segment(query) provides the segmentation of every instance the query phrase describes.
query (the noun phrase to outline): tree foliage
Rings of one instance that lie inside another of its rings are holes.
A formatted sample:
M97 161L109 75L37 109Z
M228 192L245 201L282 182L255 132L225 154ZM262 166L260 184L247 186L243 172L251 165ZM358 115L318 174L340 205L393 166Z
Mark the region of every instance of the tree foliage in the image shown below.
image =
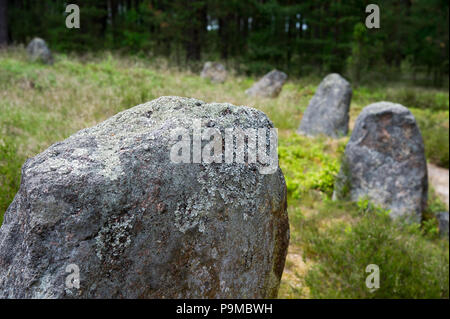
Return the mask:
M79 51L113 49L167 57L180 65L207 59L219 59L233 62L236 69L250 73L263 73L275 67L286 70L293 75L301 75L313 73L347 72L358 82L373 70L398 75L398 69L406 65L413 78L423 74L436 85L441 85L449 69L449 3L445 0L380 0L381 29L366 29L364 23L366 16L365 8L371 2L366 0L226 0L87 0L71 1L81 7L81 30L65 28L65 1L9 0L7 11L8 31L10 43L25 43L35 36L40 36L46 39L54 49L64 51Z

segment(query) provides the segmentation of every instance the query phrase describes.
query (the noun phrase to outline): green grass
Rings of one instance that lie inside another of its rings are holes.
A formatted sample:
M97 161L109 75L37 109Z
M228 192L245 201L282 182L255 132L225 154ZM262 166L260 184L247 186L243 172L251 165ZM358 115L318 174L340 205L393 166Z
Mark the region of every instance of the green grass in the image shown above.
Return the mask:
M0 204L0 208L2 208L0 215L0 222L2 219L3 213L12 201L19 187L20 179L20 171L23 160L23 158L17 158L17 147L12 139L2 134L3 137L0 137L0 183L1 187Z
M422 134L425 146L425 152L428 161L442 167L449 168L449 111L437 111L417 109L412 109L412 110Z
M164 60L146 60L135 57L120 57L106 53L101 56L71 56L59 55L53 67L27 62L24 50L20 48L11 48L0 52L0 218L12 200L20 185L20 168L25 160L79 130L96 124L123 110L163 95L173 95L194 97L209 102L224 102L255 107L265 112L279 130L279 151L280 163L286 178L288 190L288 208L291 225L291 244L279 296L283 298L404 298L448 298L448 241L438 238L434 213L443 209L442 204L430 190L430 202L424 223L416 228L390 221L384 212L365 203L359 204L330 200L336 175L340 168L340 160L348 137L333 141L322 137L311 139L295 135L295 131L320 79L314 78L290 79L277 99L256 99L246 96L244 92L255 80L248 77L232 75L226 83L219 85L211 83L190 72L170 68ZM419 88L399 87L355 87L351 108L351 125L364 106L384 99L404 104L412 110L421 129L429 161L444 167L449 166L448 129L448 92ZM371 294L365 287L365 266L373 263L379 265L381 270L380 289Z
M438 239L436 233L436 225L429 223L425 227L406 225L391 220L386 212L380 209L346 202L333 202L326 199L318 208L318 213L305 216L298 212L295 218L290 220L299 235L293 237L293 244L303 248L304 258L314 260L313 264L303 279L305 286L309 288L309 297L314 298L449 298L449 265L448 242ZM373 292L366 287L365 282L368 275L365 271L369 264L379 265L380 271L380 288ZM289 284L285 282L284 290L289 290Z

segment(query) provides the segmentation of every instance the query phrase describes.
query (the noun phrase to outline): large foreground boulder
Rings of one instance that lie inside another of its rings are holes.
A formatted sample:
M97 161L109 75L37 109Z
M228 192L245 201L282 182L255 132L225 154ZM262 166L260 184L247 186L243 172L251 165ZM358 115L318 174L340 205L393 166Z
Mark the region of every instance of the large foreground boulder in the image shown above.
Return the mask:
M199 136L197 130L216 129L222 133L227 129L272 128L272 124L265 114L252 108L215 103L209 104L194 99L174 97L162 97L118 114L94 127L80 131L62 142L57 143L24 164L20 189L6 213L0 232L0 298L271 298L276 297L285 261L289 238L285 179L277 164L274 171L261 173L262 163L205 163L204 158L198 163L196 145L203 144L203 156L210 154L206 138ZM178 157L184 149L173 148L181 142L187 142L187 161L179 163ZM178 135L184 129L187 135Z
M46 43L43 39L39 38L35 38L28 44L27 48L27 52L31 61L39 61L46 64L53 64L53 57L51 52Z
M283 86L287 79L287 75L283 72L277 70L273 70L268 73L257 82L250 88L246 92L247 95L255 97L265 97L274 98L278 96L281 91Z
M426 208L428 187L427 176L427 168L422 137L414 117L408 109L401 105L387 102L380 102L366 106L358 117L349 142L346 147L342 167L335 185L335 198L349 198L355 201L362 197L366 197L374 203L391 211L390 216L396 218L402 217L410 221L420 222L422 211Z
M211 82L216 83L224 83L227 77L227 72L225 66L220 63L216 62L206 62L201 73L201 77L204 78L209 79Z
M350 83L338 74L328 74L320 84L315 94L311 100L304 114L298 130L299 134L310 136L325 135L335 138L347 135L348 131L349 111L352 94L352 89Z

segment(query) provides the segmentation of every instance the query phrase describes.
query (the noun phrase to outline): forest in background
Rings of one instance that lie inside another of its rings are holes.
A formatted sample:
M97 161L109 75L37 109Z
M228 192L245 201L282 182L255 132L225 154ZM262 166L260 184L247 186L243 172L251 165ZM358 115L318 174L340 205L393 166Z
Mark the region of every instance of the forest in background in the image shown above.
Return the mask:
M259 75L276 68L286 71L291 76L322 75L332 72L343 73L355 83L407 80L414 84L441 87L448 86L449 62L449 2L445 0L382 0L375 2L380 6L381 24L380 29L367 29L364 24L367 14L364 8L373 1L359 0L226 0L96 0L70 1L80 6L81 29L67 29L64 22L66 1L0 0L0 44L25 44L35 36L43 37L49 44L51 49L61 52L89 52L103 50L113 50L150 57L166 57L172 63L182 68L188 67L197 71L204 60L223 60L239 73Z

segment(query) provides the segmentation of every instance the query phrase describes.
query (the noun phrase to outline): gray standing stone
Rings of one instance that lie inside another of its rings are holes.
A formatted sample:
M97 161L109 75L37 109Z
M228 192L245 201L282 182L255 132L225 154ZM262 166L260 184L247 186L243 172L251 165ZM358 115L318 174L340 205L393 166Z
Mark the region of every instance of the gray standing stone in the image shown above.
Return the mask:
M52 54L46 43L43 39L39 38L34 38L29 44L27 47L27 51L29 56L32 61L39 61L46 64L53 64L53 59Z
M194 120L201 120L202 127L215 127L222 132L227 128L266 128L274 127L265 114L252 108L215 103L209 104L194 99L174 97L163 97L122 112L91 128L85 129L54 145L24 164L20 189L6 212L0 232L0 298L271 298L276 297L286 257L289 238L285 180L279 166L273 174L259 174L259 164L209 164L173 163L168 156L175 142L169 133L175 128L184 127L191 131ZM65 268L72 264L78 265L80 273L80 289L64 286L68 275Z
M288 76L283 72L277 70L273 70L267 74L254 84L250 89L246 90L246 94L250 96L259 97L267 97L274 98L278 96L281 91L283 86L286 81Z
M304 114L297 133L309 136L314 136L323 134L335 138L347 135L348 131L349 113L350 104L352 96L352 89L350 83L338 74L330 74L323 79L315 94L311 100Z
M201 73L201 77L204 78L211 80L211 82L216 83L222 83L226 81L227 76L227 72L225 66L220 63L216 62L206 62Z
M390 216L394 218L403 217L412 221L419 222L426 206L428 186L426 162L422 137L414 117L408 109L401 105L388 102L378 102L365 107L357 119L350 139L346 147L342 167L335 185L335 198L349 198L355 201L362 197L366 197L374 203L391 210Z
M442 237L449 236L449 212L441 212L436 215L438 221L439 227L439 232Z

